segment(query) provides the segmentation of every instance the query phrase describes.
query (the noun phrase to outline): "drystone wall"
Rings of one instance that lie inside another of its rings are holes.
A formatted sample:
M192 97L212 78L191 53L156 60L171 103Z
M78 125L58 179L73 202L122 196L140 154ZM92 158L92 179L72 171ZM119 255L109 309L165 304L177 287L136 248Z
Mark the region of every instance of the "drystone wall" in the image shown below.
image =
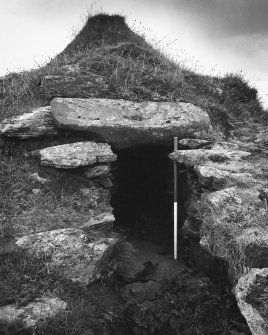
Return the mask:
M6 138L26 140L40 138L50 139L54 143L60 138L67 138L66 144L52 145L43 149L26 153L25 158L36 157L43 166L67 171L70 179L75 180L84 204L90 203L91 207L87 221L67 225L63 222L55 229L38 222L34 225L24 224L24 217L29 217L27 210L22 213L18 220L13 222L16 233L16 245L29 255L34 257L42 255L46 256L49 268L57 270L64 279L86 286L102 276L102 269L98 265L105 254L118 243L118 239L112 232L114 217L111 205L111 163L118 159L112 150L110 144L114 147L130 147L147 143L151 144L166 142L175 135L184 136L201 136L207 134L211 127L208 114L190 104L172 103L133 103L121 100L89 99L69 99L57 98L52 101L51 106L42 107L19 116L4 120L0 123L1 141L4 147ZM0 323L12 324L18 322L22 323L24 328L35 329L38 322L62 312L67 308L67 303L59 299L42 296L22 308L13 304L0 307ZM163 278L175 276L186 270L191 273L183 264L158 256L154 253L149 254L142 249L120 275L129 283L135 282L146 271L144 264L155 264L156 256L160 266L155 266L152 275L142 281L154 280L159 285ZM37 183L50 187L51 180L42 177L37 173L28 176ZM79 130L81 141L73 142L71 135ZM41 189L33 189L33 196L38 196L42 193Z
M22 231L18 228L17 245L29 253L47 253L50 257L51 266L60 270L65 278L87 285L100 275L96 264L108 249L117 243L117 239L111 235L97 235L96 231L107 232L111 231L114 219L110 202L110 163L117 159L111 148L120 148L133 147L146 144L168 144L175 135L181 139L180 143L183 149L170 154L170 158L185 166L198 177L199 186L197 191L193 190L188 209L188 217L183 228L188 235L200 236L200 244L214 256L224 259L229 265L230 278L235 286L234 290L239 306L249 325L253 335L267 335L267 307L268 295L267 291L268 245L267 181L264 174L268 171L267 152L259 143L223 142L213 142L210 138L211 125L207 113L188 103L134 103L121 100L56 98L47 106L15 118L4 120L0 126L1 136L22 139L44 137L64 137L76 132L84 136L85 141L48 147L28 154L40 158L41 164L74 172L79 168L79 173L73 173L73 177L87 185L79 188L85 200L94 198L97 204L87 221L77 226L45 231L45 227L35 227L34 231ZM135 267L131 264L128 272L122 275L127 281L143 271L144 267L140 261L135 273L130 273ZM0 311L0 319L7 319L15 306L4 306ZM54 312L49 311L50 315L66 308L65 302L56 302ZM40 176L35 175L31 177L45 183ZM44 317L44 313L39 313L35 320ZM48 297L42 297L42 303L47 301ZM18 309L13 315L21 315ZM166 267L173 268L173 263Z
M187 169L197 176L201 190L193 190L188 208L188 217L183 228L185 234L192 236L199 236L201 246L214 256L222 259L228 263L229 277L234 286L234 291L240 310L245 317L253 335L264 335L268 333L268 291L267 287L268 275L268 211L267 207L268 189L267 177L268 166L266 144L258 142L254 143L228 142L217 142L192 139L184 139L179 142L185 149L176 151L170 154L170 158L181 164L185 165Z

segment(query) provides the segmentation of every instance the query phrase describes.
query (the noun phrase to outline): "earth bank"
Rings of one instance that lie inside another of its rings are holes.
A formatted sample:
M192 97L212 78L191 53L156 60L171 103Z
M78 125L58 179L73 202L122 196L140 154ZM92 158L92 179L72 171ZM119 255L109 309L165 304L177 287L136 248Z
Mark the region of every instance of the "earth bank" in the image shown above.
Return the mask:
M28 104L21 106L27 114L1 121L1 135L2 161L7 171L2 179L4 200L1 215L3 243L1 254L3 261L1 288L5 293L0 313L1 325L5 332L65 333L110 334L126 333L141 334L236 334L266 334L267 330L267 183L266 143L267 137L264 128L251 134L234 127L238 110L260 117L261 110L253 90L248 90L244 83L231 76L222 81L207 78L200 84L198 76L178 69L155 53L148 44L130 31L121 18L98 15L92 20L58 59L59 68L51 75L42 75L34 80L34 94L40 108L32 111ZM179 262L172 261L172 160L178 162L179 198ZM11 114L15 112L15 104L11 105L5 84L11 77L7 77L1 82L2 106L12 106ZM172 136L180 137L180 149L172 153ZM223 125L227 134L232 135L232 140L223 141ZM110 43L109 47L97 44L105 39ZM136 76L129 76L135 63ZM67 54L68 64L60 64ZM244 318L240 314L234 299L234 295ZM19 279L8 281L16 273ZM85 52L78 52L82 42ZM73 323L79 314L80 323ZM15 185L9 194L11 182ZM23 284L20 290L15 286Z

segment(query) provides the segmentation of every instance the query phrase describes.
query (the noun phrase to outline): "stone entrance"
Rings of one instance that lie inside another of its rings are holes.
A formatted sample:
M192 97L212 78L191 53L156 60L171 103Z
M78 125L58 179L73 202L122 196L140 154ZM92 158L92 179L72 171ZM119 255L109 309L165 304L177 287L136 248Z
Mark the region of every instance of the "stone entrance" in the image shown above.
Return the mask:
M117 162L112 167L115 187L113 192L112 203L114 210L116 228L121 228L132 237L139 238L161 245L169 244L173 246L173 165L168 156L172 149L170 146L143 146L138 148L119 150L115 151L118 158ZM179 165L178 184L178 193L179 211L178 215L179 227L181 227L186 217L185 203L187 199L187 177L185 169Z

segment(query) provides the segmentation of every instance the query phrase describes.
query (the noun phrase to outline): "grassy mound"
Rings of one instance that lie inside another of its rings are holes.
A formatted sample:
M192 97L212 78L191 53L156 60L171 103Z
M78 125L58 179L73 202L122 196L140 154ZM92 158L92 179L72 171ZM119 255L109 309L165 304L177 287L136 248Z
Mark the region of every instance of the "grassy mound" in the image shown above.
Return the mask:
M121 16L99 14L88 19L85 25L72 42L58 56L45 66L36 70L13 73L1 79L0 86L0 118L24 112L32 108L50 103L51 98L47 97L40 85L44 76L53 75L64 75L67 67L74 67L83 73L96 74L104 78L109 88L105 98L119 98L138 101L146 100L159 101L182 101L189 102L201 107L208 112L215 128L226 135L237 130L250 122L267 122L267 113L264 112L258 99L256 89L251 87L240 75L228 74L224 78L200 75L181 67L170 60L146 42L144 38L131 31ZM97 89L95 97L100 97Z
M51 75L64 75L68 67L74 67L82 72L97 74L105 78L109 86L106 97L140 101L144 100L161 101L185 101L199 106L208 112L215 128L227 134L233 129L237 130L250 122L264 123L266 116L257 98L257 92L247 84L243 78L237 75L230 74L222 78L200 75L183 68L170 60L146 42L144 38L132 32L126 24L123 17L116 15L112 16L100 14L89 18L84 27L73 41L56 57L46 65L35 70L12 73L0 79L0 121L6 117L23 113L50 103L50 99L44 92L41 84L44 77ZM101 284L86 289L65 281L56 273L50 273L45 260L36 259L31 260L12 244L13 236L42 227L53 229L74 223L88 216L88 211L95 208L94 201L86 208L75 186L71 184L65 173L42 167L32 158L25 159L24 153L50 145L49 138L38 141L27 141L11 144L10 156L0 156L0 259L2 265L0 271L0 292L10 290L10 294L0 298L0 305L14 302L24 304L43 293L58 296L69 303L70 309L66 315L60 316L58 320L49 322L36 333L43 334L104 334L112 320L116 327L111 333L126 334L122 307L117 293ZM127 249L122 252L120 243L110 253L105 255L104 262L109 262L112 267L118 267L133 250ZM51 180L50 184L41 184L30 178L32 174L37 174L41 177ZM98 265L105 268L107 263Z

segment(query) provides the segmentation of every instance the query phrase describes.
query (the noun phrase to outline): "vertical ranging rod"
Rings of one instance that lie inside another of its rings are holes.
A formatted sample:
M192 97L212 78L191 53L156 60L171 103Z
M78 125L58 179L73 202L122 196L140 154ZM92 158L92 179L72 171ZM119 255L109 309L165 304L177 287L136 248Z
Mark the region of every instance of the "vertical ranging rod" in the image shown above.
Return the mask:
M174 162L174 258L176 261L177 257L177 209L178 211L177 202L177 163L175 159ZM178 137L174 137L174 150L175 152L178 148Z

